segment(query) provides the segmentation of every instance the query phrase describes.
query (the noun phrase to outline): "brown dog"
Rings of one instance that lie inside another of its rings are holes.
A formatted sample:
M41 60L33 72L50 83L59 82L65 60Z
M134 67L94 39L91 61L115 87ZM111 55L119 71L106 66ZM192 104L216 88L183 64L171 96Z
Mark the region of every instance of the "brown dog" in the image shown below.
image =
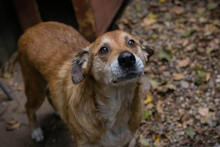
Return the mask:
M100 146L113 147L126 146L132 138L140 123L142 114L142 105L141 101L145 93L142 77L146 63L152 52L150 49L142 48L140 42L131 35L122 31L115 31L106 33L98 38L91 44L87 41L76 31L72 27L56 22L43 22L27 30L20 38L18 43L19 59L22 69L25 86L25 91L27 98L26 108L32 134L32 138L40 142L43 138L43 131L35 125L36 118L35 113L45 99L47 89L49 89L49 95L52 103L63 120L68 126L73 136L77 146L84 146L88 147L93 146L102 147Z

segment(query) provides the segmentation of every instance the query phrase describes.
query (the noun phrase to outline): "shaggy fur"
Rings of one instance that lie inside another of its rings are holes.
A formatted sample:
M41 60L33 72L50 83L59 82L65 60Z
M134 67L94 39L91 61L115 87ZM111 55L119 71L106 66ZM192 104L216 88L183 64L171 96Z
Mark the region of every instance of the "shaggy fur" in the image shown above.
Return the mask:
M31 136L38 141L42 140L41 132L36 124L36 118L35 114L37 110L41 105L45 99L47 88L49 89L49 93L52 103L63 120L69 128L72 134L77 146L89 147L94 146L98 147L103 146L110 147L127 146L132 138L140 123L142 112L142 100L146 91L143 86L146 81L142 80L143 69L150 54L141 48L140 42L130 35L121 31L115 31L107 33L99 37L91 44L86 40L76 31L72 27L56 22L43 22L27 30L20 38L18 44L19 58L22 70L25 87L25 91L27 98L26 108L31 131L36 132ZM120 72L113 62L115 61L122 50L127 50L133 53L139 61L137 67L140 71L141 75L132 80L130 80L114 83L111 81L115 80ZM99 55L99 49L103 44L109 46L110 52L105 55ZM126 38L133 38L136 42L135 46L131 48L126 44ZM117 72L113 71L113 66Z

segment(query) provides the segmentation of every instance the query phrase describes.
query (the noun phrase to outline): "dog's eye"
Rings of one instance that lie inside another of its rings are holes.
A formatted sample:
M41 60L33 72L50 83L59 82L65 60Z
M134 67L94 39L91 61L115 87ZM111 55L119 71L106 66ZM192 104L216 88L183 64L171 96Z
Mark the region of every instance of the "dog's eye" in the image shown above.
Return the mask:
M131 40L128 40L127 44L129 45L127 46L134 47L135 45L135 41L133 39L129 39Z
M107 54L109 51L110 50L106 47L101 47L99 51L100 54Z

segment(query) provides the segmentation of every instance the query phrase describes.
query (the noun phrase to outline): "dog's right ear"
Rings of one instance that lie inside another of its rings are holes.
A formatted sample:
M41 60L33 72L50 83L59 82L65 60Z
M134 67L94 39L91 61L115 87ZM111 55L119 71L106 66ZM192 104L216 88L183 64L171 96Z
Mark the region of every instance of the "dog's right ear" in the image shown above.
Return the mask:
M147 44L144 40L140 40L141 46L141 48L144 54L146 62L148 62L150 57L154 54L154 50L147 45Z
M73 83L75 84L79 83L84 80L87 73L89 69L89 59L90 57L89 52L89 48L85 48L85 49L80 50L74 58L73 57L72 64L72 70L71 74Z

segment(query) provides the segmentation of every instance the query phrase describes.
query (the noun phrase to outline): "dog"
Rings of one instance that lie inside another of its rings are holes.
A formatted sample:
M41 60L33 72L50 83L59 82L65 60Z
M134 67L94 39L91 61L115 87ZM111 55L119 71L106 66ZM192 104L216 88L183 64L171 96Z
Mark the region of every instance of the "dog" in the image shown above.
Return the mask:
M144 76L144 69L149 59L153 52L150 48L142 46L141 42L133 36L125 32L118 30L106 33L98 37L94 42L90 43L75 30L71 26L56 22L42 22L28 29L19 39L18 44L19 60L23 76L27 101L25 105L33 140L40 141L44 140L43 133L40 127L36 125L36 112L43 102L48 92L49 98L58 113L69 129L77 146L82 147L119 147L128 146L140 124L142 116L142 101L146 94L146 90L143 85L145 84Z

